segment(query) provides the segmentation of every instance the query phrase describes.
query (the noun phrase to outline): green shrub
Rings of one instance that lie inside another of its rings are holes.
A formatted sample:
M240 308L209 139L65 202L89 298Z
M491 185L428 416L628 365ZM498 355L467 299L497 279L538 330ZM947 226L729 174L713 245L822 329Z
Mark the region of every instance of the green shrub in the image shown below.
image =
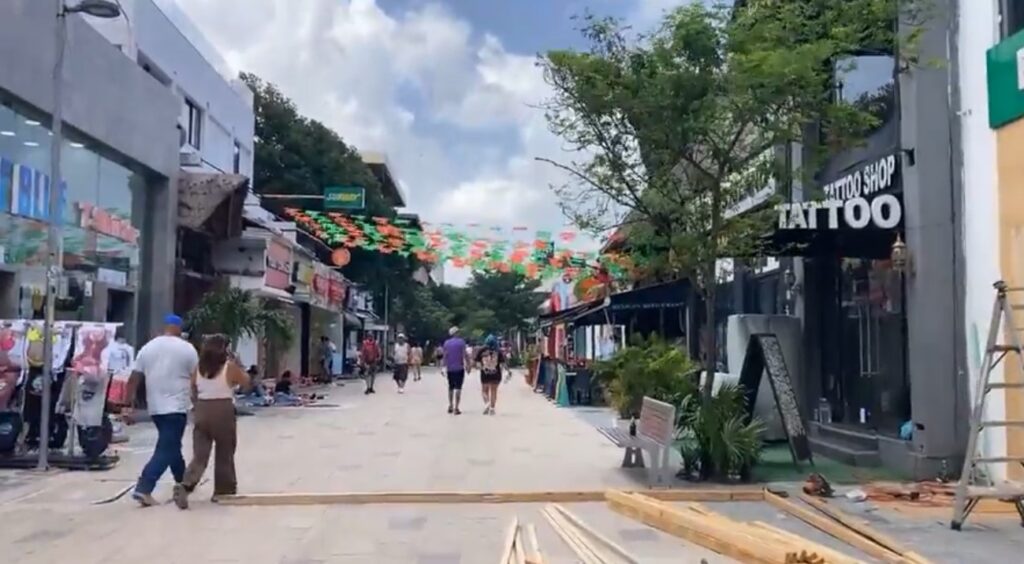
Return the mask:
M680 452L684 460L684 473L691 476L696 470L702 480L714 477L725 479L746 478L750 469L759 460L762 448L761 436L765 429L763 422L756 418L746 423L745 397L741 387L724 383L708 403L703 403L698 395L688 397L682 406L677 434L680 444Z
M697 391L693 375L700 369L684 352L654 335L650 339L638 338L629 346L619 350L608 360L595 363L594 374L605 390L606 400L618 413L621 418L638 417L644 395L678 406Z

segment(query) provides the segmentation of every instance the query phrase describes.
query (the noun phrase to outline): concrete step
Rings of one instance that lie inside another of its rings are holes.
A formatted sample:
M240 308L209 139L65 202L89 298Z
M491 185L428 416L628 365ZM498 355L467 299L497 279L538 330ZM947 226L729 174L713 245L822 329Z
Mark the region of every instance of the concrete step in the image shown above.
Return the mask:
M810 446L813 452L854 467L876 467L882 464L878 448L866 448L857 444L852 444L834 436L824 437L820 435L813 435L808 437Z
M846 446L852 449L865 451L878 450L878 438L876 434L869 431L841 425L810 422L811 436Z

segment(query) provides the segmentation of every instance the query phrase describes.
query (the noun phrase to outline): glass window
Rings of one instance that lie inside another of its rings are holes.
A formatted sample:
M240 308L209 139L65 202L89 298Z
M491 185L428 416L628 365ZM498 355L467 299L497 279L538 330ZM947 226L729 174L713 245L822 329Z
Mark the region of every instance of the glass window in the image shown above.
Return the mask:
M238 142L236 141L233 146L234 151L233 156L233 171L236 175L240 172L241 156L241 148Z
M895 90L895 58L890 55L883 54L879 55L863 55L847 57L835 62L835 84L837 100L854 106L878 119L880 125L890 120L894 115L896 101Z
M1024 29L1024 0L1002 0L1001 4L1002 20L1002 24L1004 37L1009 37Z
M187 116L187 123L186 140L191 146L197 149L201 149L201 137L202 113L198 106L189 100L186 100Z

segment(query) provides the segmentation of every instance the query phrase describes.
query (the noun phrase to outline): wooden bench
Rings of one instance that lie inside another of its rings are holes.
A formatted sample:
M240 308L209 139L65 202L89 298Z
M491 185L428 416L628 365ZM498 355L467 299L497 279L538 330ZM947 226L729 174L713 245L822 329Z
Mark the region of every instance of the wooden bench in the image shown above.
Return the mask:
M676 408L670 404L644 396L635 436L630 435L628 428L614 427L598 427L598 431L617 446L625 449L622 468L646 468L642 451L650 452L652 464L648 471L649 482L653 485L670 485L673 474L670 464L671 455L675 434Z

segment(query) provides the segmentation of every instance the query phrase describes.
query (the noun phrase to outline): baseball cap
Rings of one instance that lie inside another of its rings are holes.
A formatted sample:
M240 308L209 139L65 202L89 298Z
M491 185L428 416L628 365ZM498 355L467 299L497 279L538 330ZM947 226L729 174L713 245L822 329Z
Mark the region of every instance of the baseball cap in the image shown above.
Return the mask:
M458 334L459 328L456 326L454 326L449 329L449 335L451 336L456 334L457 332Z
M165 315L164 320L164 325L171 326L182 326L183 322L181 317L172 313Z

